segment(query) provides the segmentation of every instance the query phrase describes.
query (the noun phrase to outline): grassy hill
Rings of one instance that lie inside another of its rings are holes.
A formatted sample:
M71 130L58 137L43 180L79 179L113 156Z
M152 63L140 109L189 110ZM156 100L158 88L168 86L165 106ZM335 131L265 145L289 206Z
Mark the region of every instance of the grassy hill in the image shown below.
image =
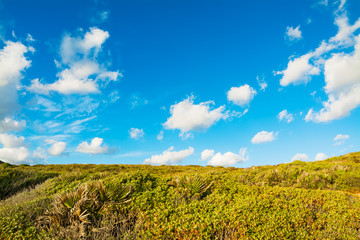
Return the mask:
M360 239L360 233L360 159L360 153L352 153L346 155L316 162L295 162L273 166L250 167L245 169L233 168L189 166L106 165L38 165L32 166L22 165L16 166L5 163L0 165L0 239L198 239Z

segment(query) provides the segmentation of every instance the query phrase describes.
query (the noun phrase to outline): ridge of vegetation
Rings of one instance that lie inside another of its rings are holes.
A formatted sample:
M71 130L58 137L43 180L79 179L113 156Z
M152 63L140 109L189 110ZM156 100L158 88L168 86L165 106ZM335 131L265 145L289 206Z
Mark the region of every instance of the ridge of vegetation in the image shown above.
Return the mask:
M112 165L73 164L67 165L20 165L0 164L0 239L237 239L360 239L360 200L358 196L360 189L360 152L315 162L307 162L295 161L291 163L247 168L186 166Z

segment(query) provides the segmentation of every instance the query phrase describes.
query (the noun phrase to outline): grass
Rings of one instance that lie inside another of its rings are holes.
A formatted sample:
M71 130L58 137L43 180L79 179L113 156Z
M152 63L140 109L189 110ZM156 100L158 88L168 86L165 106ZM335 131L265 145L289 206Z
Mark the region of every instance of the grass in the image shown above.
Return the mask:
M360 239L360 217L360 153L352 153L346 155L316 162L295 162L273 166L252 167L243 169L235 168L188 166L109 165L34 165L36 166L0 164L0 239L198 239Z

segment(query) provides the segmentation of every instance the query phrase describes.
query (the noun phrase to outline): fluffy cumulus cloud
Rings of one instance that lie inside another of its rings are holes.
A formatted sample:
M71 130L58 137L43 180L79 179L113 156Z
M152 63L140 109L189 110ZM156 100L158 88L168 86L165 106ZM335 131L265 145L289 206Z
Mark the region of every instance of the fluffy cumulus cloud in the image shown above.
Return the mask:
M26 123L24 120L18 121L15 120L11 118L7 117L0 121L0 133L3 132L19 131L23 129L26 125Z
M345 1L340 1L339 8L335 15L335 24L338 28L337 34L327 40L322 41L319 47L301 56L289 61L286 70L276 72L283 75L280 81L281 86L287 86L291 84L305 83L311 80L312 76L319 75L322 70L325 78L325 84L324 89L328 97L328 99L322 103L323 107L318 112L311 108L306 115L305 120L317 122L327 122L348 116L352 110L360 106L360 35L357 33L360 28L360 17L354 24L350 24L344 6Z
M278 118L280 121L284 121L288 123L292 122L294 119L293 114L289 113L286 109L282 111L278 114Z
M350 136L348 135L339 134L335 136L333 140L336 141L349 139Z
M276 72L276 74L278 74L283 75L283 76L280 81L280 85L283 86L287 86L291 84L296 84L305 83L311 80L311 76L320 74L320 69L317 67L309 63L309 61L312 55L310 54L306 54L302 56L291 60L290 60L286 69L285 70Z
M278 133L264 131L260 131L262 132L258 132L251 140L252 143L254 144L258 144L262 143L271 142L275 140Z
M300 160L301 161L309 161L310 159L308 155L303 153L298 153L294 155L291 160L292 161Z
M29 150L25 147L20 147L18 148L0 148L0 160L11 164L20 164L26 162L28 162Z
M24 142L25 138L21 136L19 137L16 136L11 134L0 134L0 142L2 146L2 148L0 148L0 160L11 164L15 164L26 163L30 161L28 158L29 154L30 154L28 150L24 145Z
M250 102L254 97L257 93L254 89L247 84L246 84L239 87L232 87L227 93L227 97L228 101L240 106L244 106L250 103ZM265 86L264 90L266 88Z
M13 148L20 147L24 145L24 142L25 138L23 136L17 137L15 135L9 134L0 134L0 143L6 148Z
M237 164L237 163L246 161L248 158L247 149L245 148L241 148L239 151L239 153L227 152L223 154L219 153L218 153L211 157L212 158L208 161L208 165L217 166L231 166Z
M193 154L194 150L191 146L187 149L178 151L174 151L174 147L170 147L170 148L166 150L162 153L157 155L154 155L149 158L145 159L144 163L147 164L155 164L159 165L168 164L174 164L182 161L187 157Z
M54 142L48 150L48 153L53 156L59 156L64 153L64 152L66 148L66 143L64 142L56 142L55 144Z
M214 154L214 150L206 149L203 151L202 150L201 156L201 160L207 160L213 156L214 156L215 152Z
M350 138L350 136L345 134L346 135L342 134L339 134L335 136L333 140L334 141L334 145L340 145L344 144L346 140Z
M139 139L143 137L145 133L144 133L143 129L133 128L132 127L129 131L129 134L132 139Z
M326 85L325 90L328 95L328 100L322 103L324 107L318 112L314 112L311 108L305 118L307 121L322 122L328 122L332 120L341 118L349 115L351 111L360 105L360 34L357 38L357 43L353 52L348 54L342 53L333 54L332 57L325 61L325 73L324 71Z
M30 91L39 94L44 94L48 95L52 91L67 95L70 94L81 94L100 93L100 86L105 86L110 81L117 81L122 75L117 71L108 71L106 64L100 64L98 60L98 54L102 51L102 47L105 42L110 36L108 32L94 27L92 28L82 36L77 37L73 37L69 34L65 35L62 41L60 50L61 58L61 62L56 61L57 65L61 70L57 75L58 79L54 82L49 84L40 82L39 79L34 79L28 89Z
M295 28L287 26L285 35L286 39L290 40L291 41L300 40L302 37L302 33L300 29L300 25Z
M198 104L194 104L194 97L189 97L183 101L178 103L171 106L170 111L171 115L163 125L165 129L178 129L181 131L180 136L184 137L188 136L189 131L196 130L206 129L213 125L221 119L224 119L228 117L228 113L224 112L225 108L224 106L215 109L211 109L210 105L215 104L212 101L204 102Z
M96 137L92 139L90 145L89 143L85 141L79 144L76 149L77 152L92 154L104 154L108 152L109 151L109 147L105 145L103 145L103 139L101 138Z
M19 42L6 41L3 49L0 49L0 120L6 117L12 116L13 112L17 105L17 92L20 85L20 80L22 79L24 70L30 67L31 61L26 58L25 54L30 51L34 50L30 47L28 47Z
M317 153L315 157L315 161L319 161L327 159L329 157L324 153Z

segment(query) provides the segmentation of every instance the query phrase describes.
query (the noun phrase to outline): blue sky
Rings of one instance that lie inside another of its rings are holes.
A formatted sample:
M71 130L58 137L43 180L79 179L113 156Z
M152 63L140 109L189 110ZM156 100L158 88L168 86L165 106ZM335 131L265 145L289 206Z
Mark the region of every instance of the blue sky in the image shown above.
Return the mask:
M241 167L278 164L295 160L314 161L359 150L360 84L360 0L286 1L186 1L133 0L129 1L46 1L42 0L26 1L0 0L0 160L14 164L64 164L68 163L127 164L164 164L230 166Z

